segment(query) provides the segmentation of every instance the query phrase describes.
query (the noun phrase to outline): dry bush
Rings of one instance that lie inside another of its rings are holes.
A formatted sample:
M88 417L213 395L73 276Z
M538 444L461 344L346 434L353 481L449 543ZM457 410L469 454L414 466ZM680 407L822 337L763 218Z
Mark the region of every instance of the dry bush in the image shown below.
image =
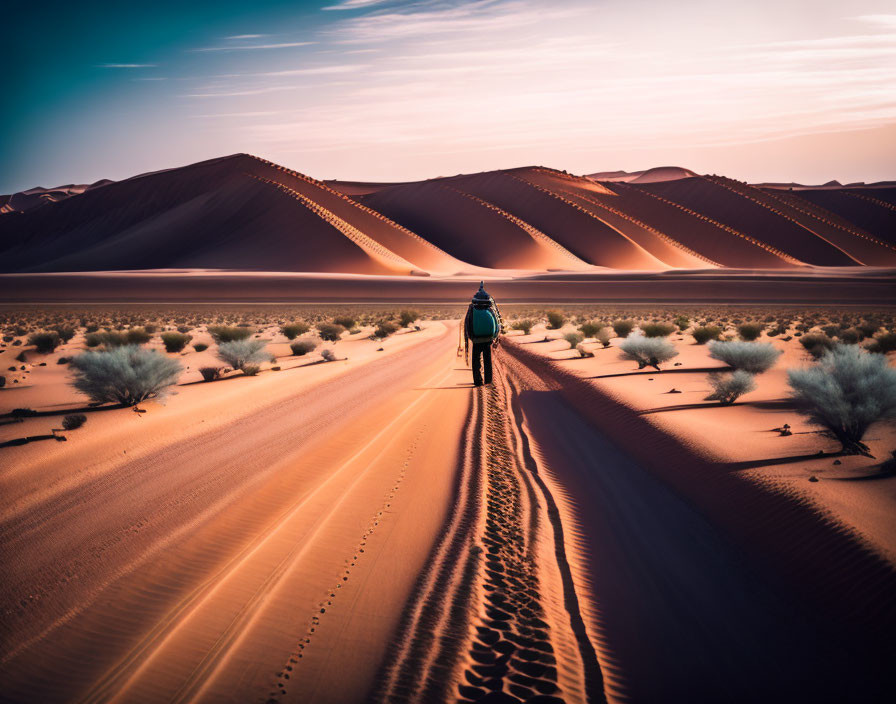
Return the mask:
M674 346L663 338L649 338L639 334L628 336L620 345L621 357L638 362L638 369L642 369L651 365L659 371L659 365L675 357L678 353Z
M102 351L87 351L73 358L69 364L74 373L73 386L96 403L116 402L125 405L135 405L147 399L158 396L168 387L176 383L182 369L181 364L158 353L135 345L126 345Z
M271 359L266 350L266 342L262 340L243 339L220 343L217 350L217 357L234 369L243 370L248 365L255 365Z
M255 332L251 327L241 326L209 326L208 331L218 344L244 340L250 337Z
M889 366L884 356L868 353L856 346L838 346L823 353L817 365L806 369L792 369L788 371L788 380L792 390L792 397L800 413L806 415L810 423L820 426L840 442L844 453L869 455L869 448L861 441L869 427L877 422L896 418L896 371Z
M332 323L319 323L317 326L318 334L323 341L328 341L335 342L339 340L345 328L341 325Z
M634 320L624 319L613 320L612 327L616 335L621 338L627 338L635 326Z
M515 321L511 324L511 329L523 331L522 332L526 335L530 334L532 328L535 324L533 320L529 319L523 319Z
M659 323L647 323L640 326L641 331L643 335L649 338L658 338L667 337L675 331L675 327L671 324Z
M53 352L62 342L58 332L54 331L32 333L28 339L28 345L35 345L35 352L42 354L48 354Z
M184 334L176 332L166 332L161 334L161 338L167 353L177 353L182 351L188 343L192 340L192 336L188 334Z
M289 340L294 340L295 338L308 332L310 328L305 322L295 322L288 324L282 325L280 329L281 333Z
M718 400L721 405L730 405L742 395L756 389L755 379L752 374L743 370L737 370L729 374L716 372L710 373L707 378L714 391L705 400Z
M548 321L548 327L552 329L558 329L562 328L566 320L565 316L561 312L554 310L546 312L546 316Z
M83 426L87 419L86 415L82 414L68 414L63 417L62 422L63 429L67 431L73 430Z
M316 348L317 344L314 340L302 339L304 340L296 340L290 344L290 348L294 356L302 356L312 351Z
M724 362L734 369L742 370L751 374L763 373L773 366L782 353L769 343L746 342L740 341L710 341L709 346L710 357Z
M701 345L706 343L711 340L718 340L722 332L721 327L709 325L711 326L700 326L693 329L692 334L697 344Z
M757 323L744 323L737 326L738 334L742 340L749 342L757 340L760 336L763 330L763 326Z

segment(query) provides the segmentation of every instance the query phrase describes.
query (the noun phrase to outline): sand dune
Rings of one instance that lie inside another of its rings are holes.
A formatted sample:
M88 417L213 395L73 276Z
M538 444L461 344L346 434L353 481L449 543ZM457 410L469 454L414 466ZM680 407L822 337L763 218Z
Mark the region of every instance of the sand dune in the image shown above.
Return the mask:
M889 184L808 187L752 186L718 176L700 176L680 167L660 167L640 172L609 172L580 176L544 167L525 167L403 183L324 182L246 153L139 175L123 181L33 189L0 198L0 259L4 272L188 268L442 276L508 274L555 271L688 269L713 267L758 268L893 266L896 261L896 186Z

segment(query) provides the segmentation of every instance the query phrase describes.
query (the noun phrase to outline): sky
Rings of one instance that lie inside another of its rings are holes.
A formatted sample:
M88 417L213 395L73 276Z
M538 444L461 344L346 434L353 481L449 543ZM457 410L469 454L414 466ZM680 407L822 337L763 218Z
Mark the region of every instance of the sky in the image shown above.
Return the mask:
M76 3L48 0L34 7L21 3L4 12L5 107L0 112L0 192L129 176L238 152L252 153L320 179L399 181L526 165L545 165L579 174L674 165L749 181L846 182L896 180L896 8L891 0L752 0L746 3L717 0L320 0L313 2L218 2Z

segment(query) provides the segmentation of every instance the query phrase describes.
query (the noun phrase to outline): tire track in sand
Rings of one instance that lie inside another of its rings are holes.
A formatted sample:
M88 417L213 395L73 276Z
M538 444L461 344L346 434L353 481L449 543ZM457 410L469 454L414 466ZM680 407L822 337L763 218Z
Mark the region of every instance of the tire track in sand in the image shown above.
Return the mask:
M586 633L565 552L563 529L553 497L538 473L514 398L516 390L497 359L494 385L473 390L469 417L461 442L463 462L454 491L454 510L416 585L386 657L382 672L371 699L386 703L461 701L553 703L582 701L604 702L603 679L593 646Z

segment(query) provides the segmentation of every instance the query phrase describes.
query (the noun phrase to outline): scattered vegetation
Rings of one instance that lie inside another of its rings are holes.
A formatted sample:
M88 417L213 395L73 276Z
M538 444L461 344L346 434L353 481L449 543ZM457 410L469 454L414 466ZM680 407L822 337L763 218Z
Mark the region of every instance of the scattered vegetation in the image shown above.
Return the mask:
M305 322L295 322L281 326L280 331L288 340L294 340L295 338L308 332L310 328Z
M618 319L613 321L612 327L616 335L621 338L627 338L634 328L635 324L633 320L625 319Z
M245 326L209 326L208 331L212 336L215 342L219 344L245 340L253 335L254 331L251 327Z
M561 312L554 310L545 312L548 322L548 327L551 329L558 329L562 328L566 320L565 316Z
M638 369L643 369L649 365L660 371L659 365L668 361L679 354L673 345L663 338L651 338L640 335L631 335L620 344L620 349L622 357L638 363Z
M304 339L302 340L296 340L290 344L290 348L294 356L302 356L312 351L316 348L317 344L314 340Z
M193 349L197 352L202 352L208 349L208 345L204 343L196 343L193 345Z
M270 360L270 356L266 350L266 342L262 340L244 339L220 343L217 350L217 357L234 369L245 372L246 367Z
M878 354L886 354L895 350L896 350L896 333L892 332L876 336L867 347L867 351Z
M320 353L323 360L327 362L334 361L336 360L335 354L332 348L324 348Z
M525 335L529 335L534 324L535 324L533 320L527 319L523 319L512 322L511 329L518 330L522 331Z
M821 427L840 442L844 453L870 456L869 448L862 441L867 429L876 422L896 418L896 370L890 367L885 357L868 353L856 346L837 346L823 353L817 365L804 369L791 369L787 374L793 397L799 411L807 417L810 423Z
M595 355L590 350L586 349L582 343L578 343L575 348L579 353L580 357L584 358L587 357L592 357Z
M755 390L756 386L753 374L739 369L729 374L716 372L710 373L707 378L713 390L706 400L718 400L721 405L729 405L735 402L740 396L751 391Z
M593 338L597 335L602 326L592 321L590 322L585 322L580 325L579 329L585 338Z
M63 417L62 422L63 429L67 431L77 429L85 424L87 419L86 415L82 414L68 414Z
M598 342L605 348L609 346L611 340L610 329L606 327L602 327L594 336L594 339Z
M649 323L639 326L643 335L649 338L656 338L667 337L675 332L675 328L672 324L660 323Z
M399 329L397 325L389 321L383 321L378 324L373 333L374 337L381 339L383 339L394 333Z
M570 349L576 348L583 341L585 337L581 332L571 332L564 335L564 340L569 343Z
M685 315L679 315L674 319L673 324L682 332L686 331L690 324L690 319Z
M771 368L780 356L782 352L769 343L748 342L740 341L711 341L709 345L709 354L711 358L716 359L725 363L736 370L740 370L753 374L763 373Z
M102 351L87 351L73 358L69 364L74 373L72 384L79 391L87 395L96 404L112 402L130 406L158 396L176 382L182 370L181 364L154 351L145 349L135 345L126 345Z
M402 327L408 327L420 318L420 314L417 310L409 309L407 310L402 310L399 314L399 322Z
M337 342L340 338L342 333L345 329L342 325L331 323L321 323L317 325L318 334L323 341Z
M812 357L817 359L821 357L827 352L834 348L835 343L831 338L826 335L820 334L808 334L800 337L800 342L803 347Z
M227 368L225 367L201 367L199 371L202 377L205 382L213 381L219 379Z
M333 319L333 324L340 326L347 330L353 329L356 325L356 321L353 317L349 316L338 316Z
M181 352L192 339L192 335L176 332L166 332L161 334L161 338L167 353L176 353Z
M751 342L757 340L760 336L763 330L763 326L757 323L744 323L737 326L738 334L743 341Z
M35 346L35 352L42 354L48 354L53 352L62 342L62 341L57 331L50 331L48 332L40 332L30 335L28 339L28 344Z
M721 328L717 326L700 326L692 329L692 335L698 345L702 345L712 340L718 340L722 332Z

